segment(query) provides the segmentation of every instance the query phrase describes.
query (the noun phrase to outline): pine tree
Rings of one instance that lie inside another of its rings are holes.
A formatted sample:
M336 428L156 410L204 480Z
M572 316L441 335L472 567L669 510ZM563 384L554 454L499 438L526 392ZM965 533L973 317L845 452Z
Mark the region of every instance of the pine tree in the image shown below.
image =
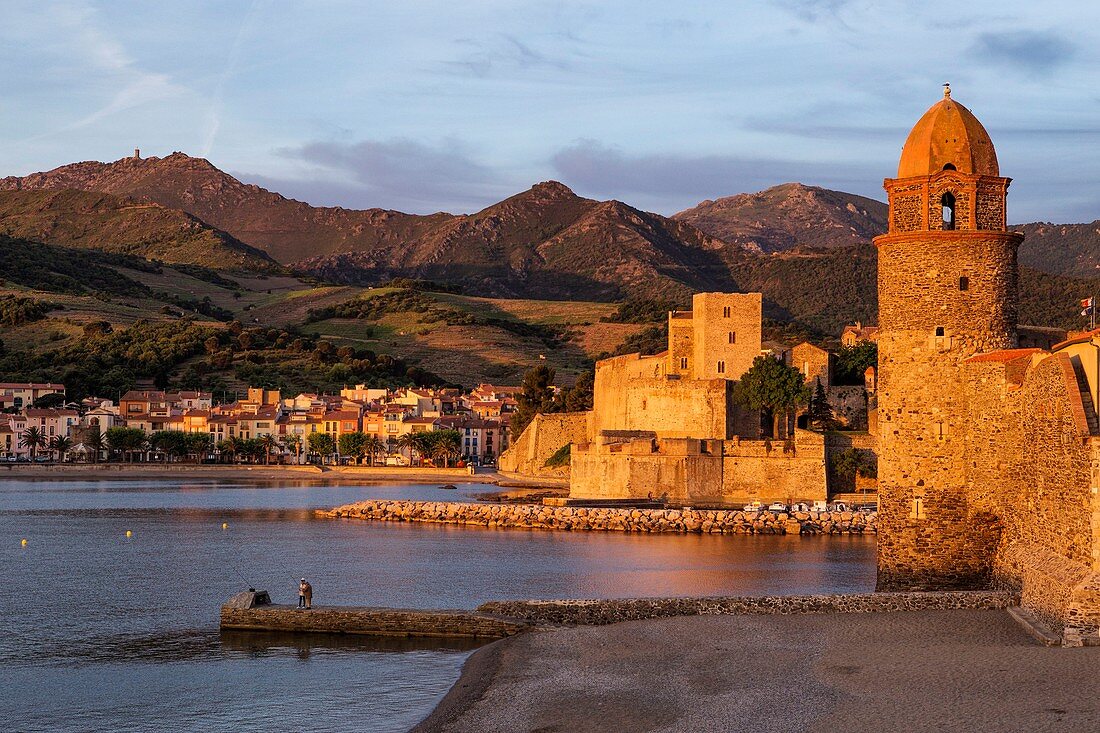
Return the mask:
M828 400L827 393L818 377L813 394L810 400L807 414L809 424L822 430L828 430L835 426L836 422L835 414Z

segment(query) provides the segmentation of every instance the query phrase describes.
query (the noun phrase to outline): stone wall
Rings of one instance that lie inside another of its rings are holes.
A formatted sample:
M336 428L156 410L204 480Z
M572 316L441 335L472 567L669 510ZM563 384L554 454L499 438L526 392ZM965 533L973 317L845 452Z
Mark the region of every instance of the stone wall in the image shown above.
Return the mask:
M823 435L797 429L793 438L786 441L750 440L701 440L693 438L670 438L601 436L591 443L573 447L570 495L575 498L592 499L662 498L673 503L740 506L756 499L764 503L825 500L827 496L825 449Z
M752 440L732 440L724 442L722 465L722 498L729 503L743 503L754 500L769 503L776 501L785 503L823 501L827 499L826 454L824 435L804 430L796 430L792 439L784 441Z
M797 512L792 514L727 510L653 509L606 507L562 507L527 504L487 504L393 500L368 500L317 513L320 517L406 522L442 523L474 526L561 530L580 530L663 533L750 534L863 534L876 532L876 514L857 512Z
M478 608L479 612L527 620L536 624L602 625L635 620L696 615L776 615L842 613L865 613L969 609L1004 609L1015 605L1019 599L1011 592L935 592L931 593L875 593L831 595L742 597L618 599L510 601L487 602Z
M828 399L836 417L847 430L868 430L868 414L869 396L867 390L862 386L831 386L826 390Z
M591 412L537 414L518 439L498 458L498 465L501 471L533 476L569 476L569 467L553 469L545 466L546 461L564 446L573 443L586 442Z
M353 634L360 635L408 637L449 637L487 639L505 638L525 630L531 625L525 621L507 619L481 613L465 611L431 610L315 606L308 611L288 605L262 605L249 608L237 608L228 603L221 610L220 624L222 629L233 630Z
M762 335L762 293L698 293L693 296L692 315L694 330L692 340L694 350L692 376L697 380L738 379L750 368L754 359L760 354Z
M592 437L604 431L651 431L662 437L724 438L727 433L729 381L719 379L701 380L670 377L665 373L666 360L662 357L643 357L633 354L597 362L594 387Z

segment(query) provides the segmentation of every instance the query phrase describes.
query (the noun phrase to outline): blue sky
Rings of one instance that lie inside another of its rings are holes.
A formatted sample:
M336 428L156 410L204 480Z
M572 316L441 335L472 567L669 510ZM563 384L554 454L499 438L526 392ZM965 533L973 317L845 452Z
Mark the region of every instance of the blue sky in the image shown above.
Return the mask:
M473 211L545 179L561 180L582 195L620 200L665 214L714 198L795 180L880 198L882 178L893 174L906 132L950 80L956 99L976 112L995 140L1003 174L1012 177L1011 220L1090 221L1100 218L1100 38L1100 4L1087 2L862 2L842 0L777 0L773 2L431 2L280 2L0 1L0 175L24 174L80 160L114 160L139 147L146 156L181 151L204 157L238 177L318 205L378 206L414 212Z

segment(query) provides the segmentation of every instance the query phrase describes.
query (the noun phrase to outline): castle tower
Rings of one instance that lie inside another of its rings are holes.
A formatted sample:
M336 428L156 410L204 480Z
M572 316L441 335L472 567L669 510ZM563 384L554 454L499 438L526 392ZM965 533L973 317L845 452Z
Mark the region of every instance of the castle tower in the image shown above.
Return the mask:
M880 441L878 590L977 588L987 584L999 531L996 522L967 506L965 422L967 415L964 360L978 353L1016 346L1017 292L1017 249L1024 236L1006 230L1006 193L1011 180L1000 176L996 153L986 130L970 111L952 99L947 84L943 97L920 118L903 146L897 178L884 180L889 202L889 232L875 239L878 255L879 334L878 415Z

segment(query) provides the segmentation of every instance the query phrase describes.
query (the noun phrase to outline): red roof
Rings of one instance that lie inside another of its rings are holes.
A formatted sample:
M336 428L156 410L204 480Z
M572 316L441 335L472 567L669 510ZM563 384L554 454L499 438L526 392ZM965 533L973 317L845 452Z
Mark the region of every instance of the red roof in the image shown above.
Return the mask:
M1083 343L1089 341L1094 337L1100 335L1100 328L1099 328L1079 334L1074 337L1058 343L1051 347L1052 352L1077 343Z

